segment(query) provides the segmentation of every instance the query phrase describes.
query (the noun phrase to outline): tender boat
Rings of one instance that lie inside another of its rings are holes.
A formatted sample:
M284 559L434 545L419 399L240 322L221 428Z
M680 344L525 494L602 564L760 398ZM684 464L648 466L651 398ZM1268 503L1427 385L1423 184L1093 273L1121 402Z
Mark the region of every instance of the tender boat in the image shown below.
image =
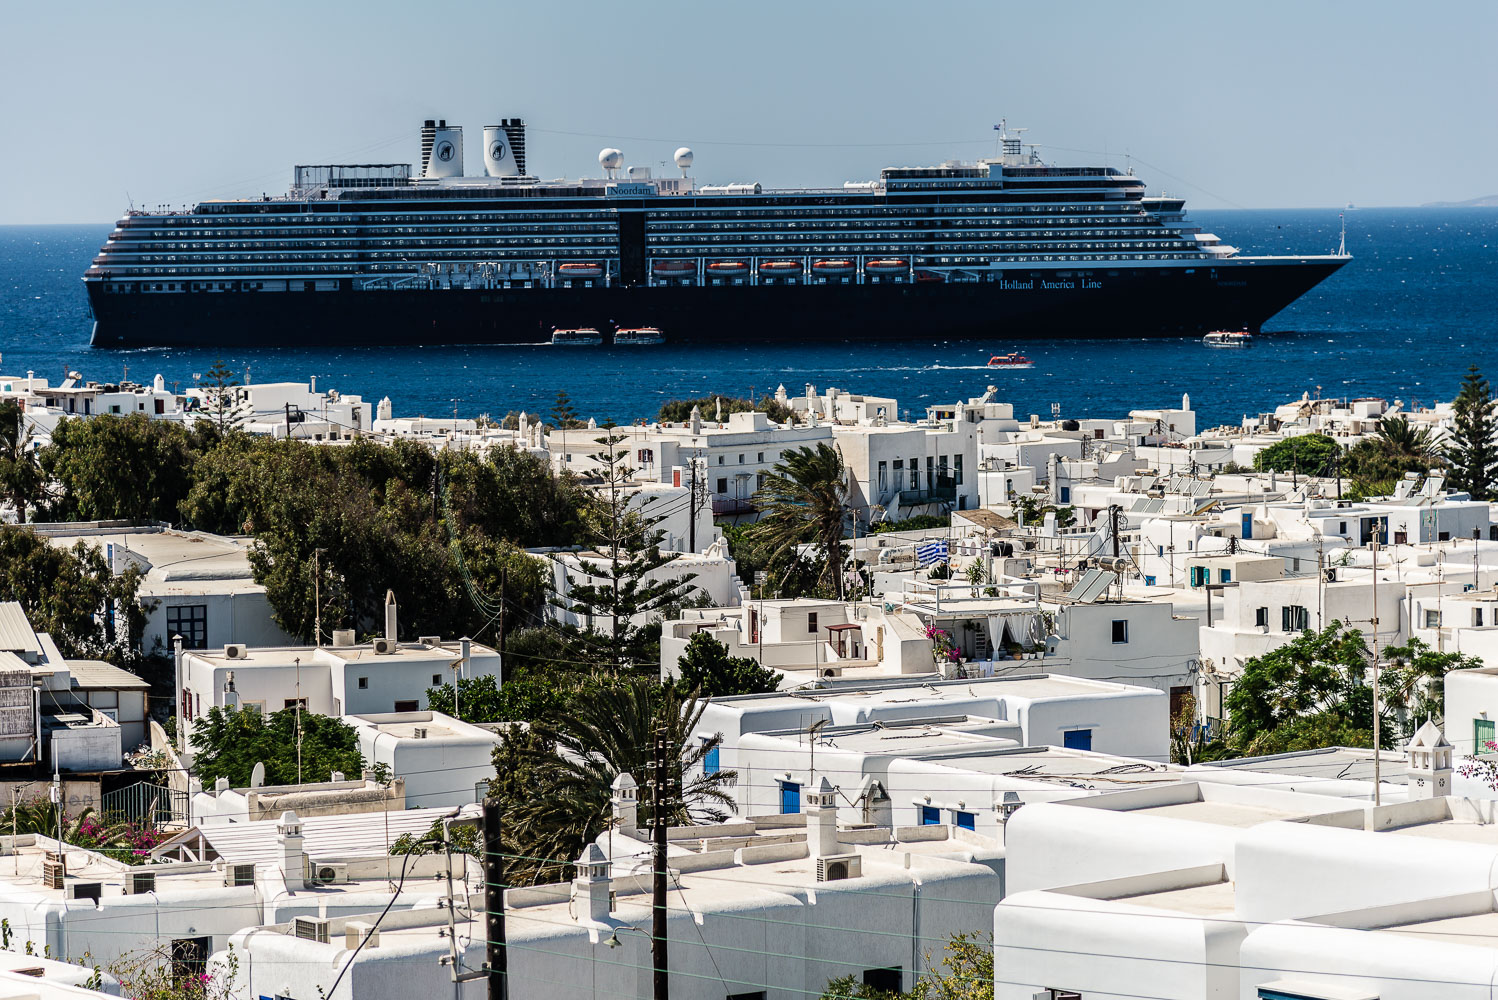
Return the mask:
M865 263L865 273L876 275L905 274L909 271L908 262L902 258L885 258L881 259L870 260Z
M615 345L624 346L658 345L664 343L664 338L660 329L653 327L642 327L640 328L621 328L616 330L613 341Z
M710 276L719 277L741 277L747 275L749 267L747 262L739 260L725 260L723 261L713 261L707 265L707 270Z
M1247 331L1213 331L1205 335L1201 341L1206 345L1212 347L1250 347L1253 343L1253 335Z
M992 356L988 362L988 367L1010 369L1026 369L1034 367L1033 361L1024 355L1017 353L1008 353L1010 354Z
M590 346L601 345L603 341L602 335L596 328L575 328L573 329L554 329L551 339L552 344L558 346Z
M770 277L799 275L803 269L802 261L779 259L761 261L757 266L760 274Z
M856 269L854 261L846 259L822 259L813 262L812 269L815 274L823 276L841 276L853 274Z
M557 269L559 279L565 280L597 278L603 276L603 266L597 263L572 262L560 264Z
M683 260L658 260L652 264L652 273L655 277L664 278L682 278L695 277L697 270L696 262Z

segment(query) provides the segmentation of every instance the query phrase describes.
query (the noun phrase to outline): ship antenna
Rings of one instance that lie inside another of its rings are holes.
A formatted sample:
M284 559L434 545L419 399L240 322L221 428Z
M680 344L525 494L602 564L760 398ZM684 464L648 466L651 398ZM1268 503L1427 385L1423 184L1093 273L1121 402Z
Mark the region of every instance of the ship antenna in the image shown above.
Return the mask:
M1346 256L1345 241L1345 213L1339 213L1340 226L1341 230L1338 251L1338 256Z

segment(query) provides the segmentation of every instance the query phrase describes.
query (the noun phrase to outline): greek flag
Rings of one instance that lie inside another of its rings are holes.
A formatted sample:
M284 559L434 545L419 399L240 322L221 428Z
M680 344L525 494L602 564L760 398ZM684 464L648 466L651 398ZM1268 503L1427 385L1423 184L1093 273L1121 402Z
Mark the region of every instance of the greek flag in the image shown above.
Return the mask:
M949 553L947 540L924 541L917 545L915 550L918 565L924 567L935 563L947 561Z

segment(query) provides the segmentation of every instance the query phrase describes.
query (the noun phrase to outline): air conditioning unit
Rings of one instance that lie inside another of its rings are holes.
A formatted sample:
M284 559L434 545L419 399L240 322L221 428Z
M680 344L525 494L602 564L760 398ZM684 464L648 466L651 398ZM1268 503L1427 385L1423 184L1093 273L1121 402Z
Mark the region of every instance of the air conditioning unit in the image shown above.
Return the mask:
M100 900L102 892L102 884L98 882L72 882L65 885L65 898L77 900L86 899L96 902Z
M395 640L387 638L380 637L373 640L373 653L383 655L390 654L396 651L398 645Z
M232 644L226 644L224 648L224 654L227 659L234 660L241 660L247 658L247 647L243 644L234 643Z
M365 948L379 947L379 930L369 923L358 921L347 921L345 925L345 947L350 950L357 948L363 941Z
M315 862L311 865L313 880L321 884L342 884L349 882L348 868L347 864Z
M132 872L127 875L126 888L127 894L142 894L154 892L156 888L156 875L152 872Z
M817 882L837 881L861 877L861 856L855 853L822 857L817 860Z
M301 917L295 917L292 922L292 933L295 938L323 943L329 943L328 920L319 918Z
M440 646L442 641L440 636L422 636L418 638L418 642L424 645L435 648Z
M224 871L224 886L234 887L255 886L255 865L251 863L229 864Z

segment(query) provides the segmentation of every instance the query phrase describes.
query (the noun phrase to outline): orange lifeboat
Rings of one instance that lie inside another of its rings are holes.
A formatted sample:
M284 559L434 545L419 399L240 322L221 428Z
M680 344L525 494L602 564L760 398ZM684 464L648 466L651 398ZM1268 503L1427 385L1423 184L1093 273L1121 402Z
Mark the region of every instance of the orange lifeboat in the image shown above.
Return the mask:
M771 275L792 275L799 274L803 268L802 262L794 260L766 260L760 262L758 266L760 273Z
M603 268L601 264L592 262L561 263L557 268L559 277L570 280L577 279L597 278L603 276Z
M710 275L721 277L739 277L748 273L748 265L745 261L731 260L710 262L706 267Z
M872 274L903 274L908 272L908 262L902 258L887 258L867 261L865 265L865 272Z
M652 272L656 277L675 278L691 277L696 275L697 269L695 262L683 260L656 260L652 266Z
M812 266L813 272L823 276L836 276L852 274L856 269L856 265L852 260L844 259L829 259L815 261Z

